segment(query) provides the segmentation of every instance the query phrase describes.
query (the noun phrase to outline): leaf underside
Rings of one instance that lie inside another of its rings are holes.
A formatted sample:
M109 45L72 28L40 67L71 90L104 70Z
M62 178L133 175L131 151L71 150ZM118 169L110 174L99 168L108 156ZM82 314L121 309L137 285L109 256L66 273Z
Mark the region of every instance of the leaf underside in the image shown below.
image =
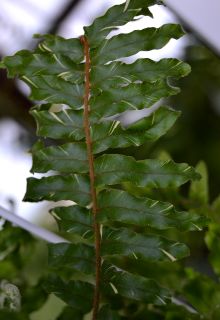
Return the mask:
M167 58L156 62L152 60L139 58L131 64L126 64L122 59L143 51L159 49L166 45L171 39L179 39L184 33L180 26L175 24L167 24L159 28L148 28L111 36L110 32L141 16L152 16L148 7L159 2L155 0L131 0L124 4L112 7L101 17L97 18L91 26L83 28L90 48L89 53L90 58L89 129L92 147L95 182L94 186L97 197L97 217L95 221L101 229L101 258L103 262L101 277L101 297L103 305L99 312L98 319L120 319L118 312L111 309L111 303L106 301L109 296L117 295L125 299L162 305L170 301L170 292L157 284L156 279L147 278L121 269L112 262L115 256L128 257L135 260L152 261L174 261L187 256L190 252L185 245L173 240L169 240L159 235L159 230L174 228L184 231L196 230L203 226L203 219L195 214L177 211L172 204L133 195L124 190L123 184L128 182L140 188L177 188L188 181L200 178L194 169L186 164L177 164L172 161L161 161L156 159L136 160L131 156L120 154L124 148L141 146L145 143L152 143L165 134L173 126L180 113L163 105L148 116L125 127L116 117L125 111L146 109L163 99L178 93L179 89L170 85L170 78L177 79L188 74L191 67L177 59ZM79 320L92 309L95 275L94 220L92 207L90 166L88 160L88 148L85 129L85 64L84 47L80 39L64 39L58 36L44 35L42 41L34 51L22 50L11 57L7 57L2 61L10 77L17 76L31 88L30 98L37 104L30 112L37 122L37 133L40 139L33 147L33 163L31 171L35 173L50 173L45 177L28 179L25 201L48 201L70 200L74 202L73 206L53 208L52 212L58 223L60 230L68 235L77 235L76 243L50 245L49 250L50 269L53 274L46 284L47 291L54 293L65 301L71 308L66 308L60 320L72 313ZM52 138L55 142L50 146L45 146L44 138ZM65 269L69 280L64 277Z

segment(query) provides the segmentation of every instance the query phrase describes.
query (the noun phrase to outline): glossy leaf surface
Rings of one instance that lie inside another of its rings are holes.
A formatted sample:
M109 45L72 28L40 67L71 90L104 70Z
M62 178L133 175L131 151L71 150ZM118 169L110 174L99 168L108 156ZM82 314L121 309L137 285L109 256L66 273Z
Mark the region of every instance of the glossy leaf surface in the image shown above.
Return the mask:
M51 276L45 284L47 291L51 293L54 293L60 298L72 307L78 310L83 310L85 314L87 312L91 309L92 305L93 286L90 284L85 282L79 281L73 281L73 280L66 282L64 281L60 278L56 276Z
M187 247L183 244L176 242L170 241L164 238L151 234L146 235L144 234L139 234L133 231L121 228L120 230L107 230L104 234L102 246L102 255L105 256L117 255L122 256L132 257L137 260L141 259L154 261L155 260L159 261L164 260L177 261L175 260L180 259L189 255L189 251Z
M204 223L203 219L201 216L187 212L180 212L176 211L173 205L169 203L154 200L143 197L135 197L124 191L111 189L100 193L99 200L99 214L98 219L103 224L110 224L115 221L136 226L145 227L149 227L161 230L172 228L176 228L182 230L198 230Z

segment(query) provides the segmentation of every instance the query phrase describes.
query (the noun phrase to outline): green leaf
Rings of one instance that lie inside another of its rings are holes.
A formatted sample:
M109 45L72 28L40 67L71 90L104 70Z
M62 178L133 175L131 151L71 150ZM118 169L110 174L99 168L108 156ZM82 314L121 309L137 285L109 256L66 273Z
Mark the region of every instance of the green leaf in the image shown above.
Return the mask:
M167 132L173 125L179 116L180 112L165 107L161 107L149 116L141 119L125 128L122 127L119 121L103 121L93 125L92 135L93 145L93 152L98 153L110 148L119 148L133 146L139 146L147 141L155 141ZM36 108L31 113L34 117L37 123L37 133L39 136L52 138L54 139L81 140L85 135L83 127L83 112L80 110L67 110L65 109L59 112L38 111Z
M220 195L218 195L215 199L211 205L211 210L209 210L209 215L211 219L212 219L214 224L219 225L220 221L219 210L220 212Z
M45 148L42 143L38 142L32 150L33 156L33 163L31 171L34 172L46 172L50 170L54 170L59 171L65 173L72 173L76 172L81 173L85 173L89 171L86 145L84 142L70 143L64 145L58 146L53 146ZM125 147L133 144L137 145L143 143L145 137L141 137L133 138L132 133L138 126L142 127L143 119L142 119L140 124L136 124L132 126L130 130L131 132L130 136L121 134L121 139L117 139L117 136L112 136L110 140L108 135L106 138L106 132L104 129L105 137L105 143L100 144L100 141L96 141L94 136L94 152L100 152L110 147ZM113 133L114 128L111 124L111 127L108 132ZM123 133L123 129L119 127L119 132ZM167 125L169 126L169 121L173 122L173 116L171 120L170 118ZM149 121L145 121L146 124L149 125ZM96 137L100 136L96 131ZM162 125L162 130L166 129L166 125L164 129ZM114 124L117 126L117 123Z
M93 234L93 218L91 214L88 209L80 207L76 205L72 206L64 207L58 207L54 208L50 211L56 220L58 224L60 231L64 231L68 233L74 234L78 234L84 238L85 237L87 238L92 236Z
M216 199L213 201L212 206L213 210L220 210L220 195L218 195Z
M58 320L83 320L84 315L83 314L83 313L71 307L66 307L62 313L57 319Z
M109 305L104 305L100 310L98 316L98 320L119 320L121 319L119 315L118 315L116 311L111 310Z
M118 294L129 299L130 299L147 303L152 303L158 305L165 305L170 299L170 292L166 289L159 286L154 280L133 274L127 272L112 265L105 267L103 278L103 282L109 291L116 295Z
M67 80L72 83L83 83L83 64L77 64L71 60L68 56L60 55L58 60L56 55L52 52L37 52L33 53L27 50L23 50L18 52L13 56L4 58L4 65L8 68L10 77L14 77L18 75L24 75L24 69L25 71L25 76L31 79L35 76L46 75L53 75L60 78ZM45 45L44 43L40 43L41 49Z
M197 172L201 175L201 179L199 181L195 181L191 182L189 193L190 199L191 199L197 203L201 204L202 205L208 204L209 198L208 176L207 168L204 162L202 161L200 161L195 168Z
M185 276L185 284L183 290L183 294L196 310L201 314L204 319L214 319L212 316L215 310L219 310L220 288L219 283L215 281L211 278L205 275L198 273L192 269L188 268L185 271L186 275ZM215 320L219 318L214 318Z
M169 203L139 197L140 198L135 197L124 191L120 190L109 189L100 193L98 197L99 209L98 220L105 225L110 225L116 221L121 223L143 227L149 227L161 230L172 228L176 228L185 231L198 230L204 225L205 219L198 215L187 212L179 212L175 210L174 206Z
M59 112L43 111L39 111L35 109L30 112L35 119L37 123L37 136L47 137L55 139L62 139L81 140L85 135L83 127L83 110L75 110L65 109Z
M44 200L56 201L65 200L71 200L83 206L85 206L89 204L91 200L90 197L90 192L89 181L88 177L79 176L75 174L76 175L60 176L56 176L44 177L40 179L32 178L27 178L27 191L24 198L24 201L32 202L36 202Z
M219 262L220 248L219 238L220 232L220 227L218 223L214 222L213 222L209 224L208 229L205 236L205 242L209 250L209 260L211 264L213 269L218 276L220 275L220 260ZM219 212L218 210L218 214L219 216Z
M125 84L128 84L132 82L139 81L153 82L161 80L168 78L172 78L179 79L179 78L187 75L190 71L190 66L186 63L182 62L177 59L173 59L162 59L158 61L154 61L149 59L139 59L134 62L135 63L129 64L117 61L106 65L98 65L93 67L91 71L91 80L94 85L107 91L109 90L109 86L115 86L119 87Z
M183 320L187 319L192 320L200 320L202 316L198 313L197 312L190 304L186 304L184 300L185 299L181 299L177 300L178 305L173 304L168 307L165 312L165 320Z
M153 16L147 7L151 5L158 3L156 0L148 0L144 2L141 0L131 0L129 6L129 7L126 11L124 3L120 5L113 6L106 12L104 16L99 17L95 20L91 26L84 28L85 32L89 39L91 47L97 47L101 41L105 39L110 32L118 27L123 25L133 20L135 16L146 15Z
M89 171L87 155L86 144L83 142L70 143L59 146L53 146L45 148L41 142L38 142L33 148L32 152L33 156L33 163L32 167L31 172L35 172L42 173L52 170L61 172L66 173L64 172L81 173L85 173Z
M82 84L78 84L74 85L59 77L55 77L52 75L40 75L38 76L34 76L30 78L23 76L22 79L25 83L29 85L31 89L31 93L30 97L32 100L36 100L40 101L42 100L48 103L62 104L66 104L71 108L75 110L82 108L83 100L83 90L84 88Z
M102 245L102 256L108 257L117 255L127 257L132 257L137 260L140 259L152 261L172 261L172 262L185 257L189 255L189 251L186 245L178 242L171 241L156 235L150 234L140 234L130 230L126 228L121 228L119 229L110 229L104 230Z
M151 83L131 84L122 88L118 88L110 87L108 91L104 91L99 95L91 97L90 102L92 111L91 115L99 118L106 117L121 113L128 110L135 110L147 108L153 105L161 99L178 93L180 89L171 86L165 81L158 81ZM106 109L106 105L108 106Z
M80 311L84 314L91 310L92 306L93 290L93 286L90 284L85 282L79 281L75 281L71 280L67 282L64 281L60 278L54 275L51 275L45 283L45 288L49 293L53 293L58 297L64 301L70 306Z
M17 313L12 312L8 310L3 310L5 309L1 310L1 316L2 320L4 319L17 320L28 320L30 319L28 315L21 312Z
M156 111L150 116L141 119L125 128L122 127L119 121L104 121L97 124L93 126L92 136L93 144L93 152L96 153L102 152L110 148L123 148L132 146L136 147L141 145L149 141L155 141L166 133L170 129L177 119L181 113L165 107L161 107L160 109Z
M58 59L62 56L67 57L76 63L79 63L83 61L84 57L83 48L79 39L78 38L72 39L65 39L59 36L49 35L40 35L36 37L38 38L42 38L44 39L43 43L40 43L39 46L38 52L49 53L54 52L55 54L55 58L59 61L57 62L63 64L61 63L63 62Z
M49 267L54 271L58 270L62 268L72 270L76 270L88 274L94 274L95 270L95 255L94 248L90 246L83 244L77 243L79 244L67 243L61 243L57 244L50 244L48 247L48 255Z
M94 50L94 52L91 52L91 61L93 65L99 64L103 64L110 61L113 61L120 58L127 57L135 54L140 51L144 51L156 49L160 49L168 43L171 38L178 39L184 35L184 33L180 25L174 24L166 24L159 28L148 28L141 30L137 30L127 34L121 34L105 40L101 43L97 50Z
M197 179L200 177L193 168L184 163L180 164L175 164L172 160L168 161L152 160L151 159L136 161L133 157L116 154L107 154L97 158L95 161L96 185L112 185L124 182L132 182L134 185L142 187L160 188L175 187L179 186L191 179Z
M14 76L18 74L21 79L31 88L31 93L30 98L34 100L43 100L49 103L62 103L67 105L74 109L78 109L82 108L83 100L83 91L84 87L82 84L84 76L82 72L82 66L76 66L76 63L80 63L84 57L83 52L83 48L79 39L71 39L67 40L60 37L54 37L49 35L43 36L46 40L40 44L38 49L33 53L24 50L11 57L7 57L2 61L8 70L9 76ZM57 73L59 67L61 72ZM28 71L26 68L26 63L28 66ZM33 69L38 68L37 72ZM77 83L73 85L74 82L79 82L79 84ZM49 71L53 68L53 72ZM75 77L71 75L75 73ZM37 68L35 65L37 62ZM41 65L39 70L39 65Z

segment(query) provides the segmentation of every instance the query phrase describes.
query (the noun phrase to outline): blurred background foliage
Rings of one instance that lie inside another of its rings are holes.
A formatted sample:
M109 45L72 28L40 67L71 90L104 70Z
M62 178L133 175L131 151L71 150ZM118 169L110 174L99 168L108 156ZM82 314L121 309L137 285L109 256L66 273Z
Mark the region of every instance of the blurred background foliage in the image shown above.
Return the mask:
M172 100L172 104L182 111L182 116L178 122L175 129L176 130L171 143L166 143L166 148L177 161L185 161L195 165L201 158L206 164L209 172L210 198L213 199L218 195L220 188L220 98L220 59L213 53L206 48L197 44L186 47L183 59L191 65L192 71L188 77L180 81L181 93Z
M155 155L162 150L166 150L176 162L184 161L195 166L201 159L205 162L207 166L209 174L210 198L213 199L218 195L220 188L220 95L220 58L207 48L199 44L195 39L191 38L191 44L185 47L181 59L189 63L192 69L191 73L186 77L180 80L177 85L181 88L181 93L171 98L169 103L174 108L182 112L181 116L171 131L163 138L158 141L157 146L153 145L153 149L149 146L144 146L139 151L138 157L142 157L142 153Z
M169 103L172 107L182 111L182 115L172 130L155 144L133 149L134 156L140 159L158 156L163 159L172 158L177 162L187 162L191 165L196 166L202 177L201 181L190 184L178 190L169 190L156 192L152 190L135 190L137 194L141 193L156 199L171 201L181 210L190 210L199 212L210 219L207 227L204 231L192 232L190 237L182 234L180 241L187 242L191 250L191 257L184 260L180 263L174 263L172 268L165 263L142 265L138 265L138 273L146 275L148 272L160 275L161 284L172 289L177 299L172 306L156 308L152 306L134 305L122 302L118 302L128 316L124 319L165 319L169 320L188 319L220 319L220 212L220 63L220 59L212 52L201 44L191 36L187 42L180 58L189 63L192 68L191 74L174 85L178 85L181 89L181 93L170 99ZM0 319L9 319L54 320L60 315L60 319L68 320L73 316L70 309L65 309L62 316L64 304L56 298L47 295L42 286L47 269L46 264L46 245L18 228L7 223L1 225L0 237ZM4 70L0 70L0 121L12 119L20 124L22 128L14 138L24 148L29 148L35 139L35 125L28 112L31 105L24 91L16 80L8 80ZM76 9L79 1L66 1L61 10L53 16L44 31L54 33L58 32L65 21ZM13 314L8 310L16 297L4 292L3 279L17 287L22 297L22 308ZM168 231L165 236L178 238L174 231ZM131 261L121 261L133 268L137 268ZM0 57L5 51L0 49ZM130 190L131 184L124 187ZM13 201L9 196L10 200L10 206Z

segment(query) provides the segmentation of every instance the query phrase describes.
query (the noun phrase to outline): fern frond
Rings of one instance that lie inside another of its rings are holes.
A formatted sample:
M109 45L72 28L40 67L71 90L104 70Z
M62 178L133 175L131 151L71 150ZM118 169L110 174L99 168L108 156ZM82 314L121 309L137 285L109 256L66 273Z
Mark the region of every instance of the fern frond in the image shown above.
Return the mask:
M7 69L10 77L18 76L22 80L27 83L31 90L30 98L38 104L30 111L37 123L37 133L41 138L32 149L33 157L32 172L46 173L50 171L50 176L28 179L25 201L48 201L71 200L76 203L72 206L53 208L52 213L57 220L60 230L72 239L72 243L49 245L49 266L52 274L46 284L47 291L54 293L65 301L72 309L67 308L60 319L70 314L81 320L87 312L92 312L92 319L120 319L120 309L129 301L163 305L170 301L171 293L168 289L162 288L150 274L146 277L128 272L125 264L121 270L116 258L140 260L144 263L151 261L167 261L171 263L188 255L189 251L186 245L162 236L159 231L173 228L183 231L195 230L203 226L204 221L200 216L186 212L179 212L171 204L133 195L124 190L124 183L128 182L139 188L156 188L178 187L190 180L200 178L194 169L186 164L177 164L172 161L165 162L156 159L136 160L131 156L123 155L122 148L141 146L145 143L155 141L165 134L177 120L179 113L163 105L150 115L126 127L115 117L126 111L148 108L166 98L181 91L169 83L170 78L178 79L190 73L190 66L176 59L163 59L157 62L147 59L139 59L131 64L126 64L122 59L143 51L163 48L171 39L178 39L184 35L182 28L175 24L164 25L159 28L147 28L113 36L110 32L142 15L152 16L148 7L160 2L155 0L130 0L123 4L110 8L105 15L96 19L91 26L84 28L85 34L78 39L64 39L58 36L44 35L41 44L32 52L24 50L4 59L3 64ZM46 147L43 141L45 137L57 140L56 144ZM111 302L115 295L120 296L121 305L117 308Z

